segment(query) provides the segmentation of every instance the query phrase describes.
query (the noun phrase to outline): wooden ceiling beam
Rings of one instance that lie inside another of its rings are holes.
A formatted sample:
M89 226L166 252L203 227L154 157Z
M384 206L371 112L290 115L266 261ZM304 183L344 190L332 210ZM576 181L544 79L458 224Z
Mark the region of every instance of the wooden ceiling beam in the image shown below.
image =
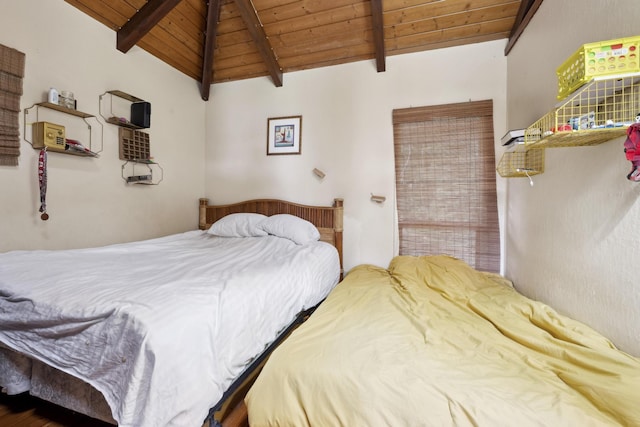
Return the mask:
M379 72L384 72L386 69L386 57L384 39L383 11L382 4L382 0L371 0L371 7L372 25L374 40L375 51L377 70Z
M117 32L117 49L123 53L127 52L174 8L182 0L149 0L140 10L128 20L126 24L121 27Z
M507 45L505 48L505 56L509 54L509 53L524 30L535 14L543 0L521 0L520 7L517 13L516 18L509 37Z
M273 82L277 88L283 85L282 79L282 70L278 62L272 47L261 23L259 17L251 0L235 0L235 3L239 10L243 20L253 40L256 44L259 52L266 65Z
M201 81L201 97L206 102L209 98L210 88L213 77L214 51L216 44L217 29L220 16L221 0L209 0L208 5L204 47L203 56L203 61Z

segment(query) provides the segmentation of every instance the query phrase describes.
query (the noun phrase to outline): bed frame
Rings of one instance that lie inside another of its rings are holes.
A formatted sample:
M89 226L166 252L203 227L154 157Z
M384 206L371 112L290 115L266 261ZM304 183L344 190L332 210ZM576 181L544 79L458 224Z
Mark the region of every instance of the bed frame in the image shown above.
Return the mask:
M200 198L199 203L199 229L206 230L216 221L226 215L233 213L260 213L268 216L283 213L297 216L314 224L320 232L320 239L335 246L338 251L342 278L343 268L342 242L343 224L343 199L335 198L332 206L310 206L274 199L259 199L224 205L209 205L207 198ZM27 357L0 347L0 359L7 357L7 361L17 360L21 363L33 364L33 369L46 374L38 374L38 378L47 378L46 395L34 395L40 398L100 420L113 423L108 406L100 393L91 386L76 378L36 361L31 361ZM299 314L268 349L255 359L252 363L224 394L222 398L210 411L208 416L204 421L204 426L240 426L247 425L247 416L243 401L244 396L271 352L282 341L316 309L314 307Z

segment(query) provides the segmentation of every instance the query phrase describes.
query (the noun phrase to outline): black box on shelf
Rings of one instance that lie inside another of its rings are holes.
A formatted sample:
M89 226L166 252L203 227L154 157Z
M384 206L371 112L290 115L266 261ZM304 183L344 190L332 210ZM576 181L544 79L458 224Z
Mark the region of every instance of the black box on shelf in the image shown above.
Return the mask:
M131 104L131 123L142 128L150 128L151 103L143 101L141 102L135 102Z

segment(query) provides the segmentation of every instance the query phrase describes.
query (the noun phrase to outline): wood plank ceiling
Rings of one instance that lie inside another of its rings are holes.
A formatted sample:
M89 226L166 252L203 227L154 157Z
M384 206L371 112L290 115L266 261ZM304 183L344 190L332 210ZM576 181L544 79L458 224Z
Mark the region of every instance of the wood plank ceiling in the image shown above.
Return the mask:
M378 72L385 71L387 56L508 38L506 55L543 0L260 0L64 0L69 4L117 32L116 48L125 53L136 45L199 82L202 99L208 100L211 83L270 76L275 86L282 86L284 73L357 61L374 60Z

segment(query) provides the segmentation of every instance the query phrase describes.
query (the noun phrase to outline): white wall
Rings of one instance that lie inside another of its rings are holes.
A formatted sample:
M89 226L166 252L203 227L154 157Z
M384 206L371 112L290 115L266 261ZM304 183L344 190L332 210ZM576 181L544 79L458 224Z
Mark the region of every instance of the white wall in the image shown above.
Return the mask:
M50 219L45 222L39 219L39 193L36 169L38 151L22 140L19 167L0 166L0 250L84 247L157 236L196 228L198 221L198 198L204 196L204 121L205 103L201 100L196 82L171 68L137 47L124 54L116 50L116 33L62 1L20 0L2 0L0 15L0 43L26 53L26 67L21 105L23 109L45 100L45 93L50 86L74 92L79 110L99 116L99 95L108 90L119 89L149 101L152 105L151 124L151 153L164 169L164 180L157 186L128 186L121 177L121 162L118 158L118 128L105 123L103 149L100 158L92 159L52 153L49 157L47 202ZM77 126L76 119L40 110L38 119L58 122L71 128ZM88 133L78 132L66 136L87 143ZM29 111L28 121L35 121L34 109ZM94 135L92 143L95 147L100 138ZM20 114L20 128L22 133L24 116ZM92 121L94 132L100 127Z
M252 198L271 197L291 200L306 204L328 204L337 196L345 199L344 251L346 270L360 263L370 263L386 266L394 254L396 234L394 190L395 186L392 109L489 99L494 100L495 132L498 142L505 129L506 63L505 40L387 58L387 72L376 73L375 60L285 74L283 87L276 88L268 77L213 85L207 112L206 194L213 201L223 203ZM267 118L293 115L303 115L301 155L266 156ZM370 201L370 193L386 196L387 200L382 206ZM311 173L314 167L327 173L321 182Z
M640 247L640 185L625 180L631 166L624 158L622 138L594 147L556 148L546 150L545 173L534 177L535 185L531 188L526 179L509 179L507 194L507 233L506 273L523 293L546 302L560 311L586 323L608 336L619 348L640 356L640 284L635 263ZM508 57L508 128L526 127L549 111L556 103L556 68L583 44L605 40L638 35L638 5L636 0L545 0Z

